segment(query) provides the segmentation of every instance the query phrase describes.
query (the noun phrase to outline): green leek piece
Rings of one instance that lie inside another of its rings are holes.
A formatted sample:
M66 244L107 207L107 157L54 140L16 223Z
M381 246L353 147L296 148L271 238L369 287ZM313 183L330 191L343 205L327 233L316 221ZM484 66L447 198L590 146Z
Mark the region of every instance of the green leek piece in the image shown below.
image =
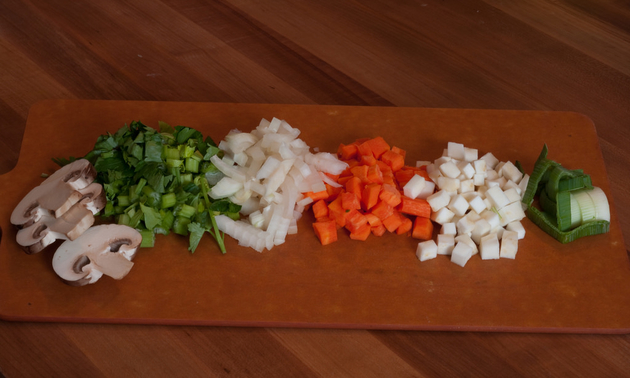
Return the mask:
M527 210L527 216L531 221L548 234L564 244L568 243L583 237L605 233L609 232L610 226L610 222L602 220L591 221L584 223L577 227L569 231L561 231L556 225L556 219L547 213L542 212L538 209L530 205Z
M572 228L572 205L571 196L569 191L559 191L556 196L556 217L558 229L562 231L567 231Z
M549 170L558 165L553 161L547 159L548 149L546 144L545 144L538 158L533 171L529 179L527 187L522 199L522 202L528 206L532 204L536 195L539 194L539 188L540 184L546 182L546 178L549 174Z

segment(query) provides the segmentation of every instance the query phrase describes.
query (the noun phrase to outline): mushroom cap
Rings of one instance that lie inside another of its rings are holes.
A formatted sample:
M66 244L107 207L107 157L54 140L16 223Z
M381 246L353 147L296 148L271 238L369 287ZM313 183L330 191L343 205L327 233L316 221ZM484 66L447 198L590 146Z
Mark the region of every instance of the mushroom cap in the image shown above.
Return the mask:
M132 259L140 245L142 238L140 233L133 228L127 226L114 224L107 224L90 227L83 234L73 241L66 241L58 248L53 257L52 263L54 271L68 284L79 286L96 282L104 274L116 279L121 279L128 274L133 265Z
M83 195L78 191L85 188L95 180L96 176L96 170L87 159L79 159L59 169L45 180L38 186L34 188L21 200L12 213L11 218L11 223L19 227L24 227L38 221L41 217L42 212L49 211L53 211L55 216L59 216L83 198Z

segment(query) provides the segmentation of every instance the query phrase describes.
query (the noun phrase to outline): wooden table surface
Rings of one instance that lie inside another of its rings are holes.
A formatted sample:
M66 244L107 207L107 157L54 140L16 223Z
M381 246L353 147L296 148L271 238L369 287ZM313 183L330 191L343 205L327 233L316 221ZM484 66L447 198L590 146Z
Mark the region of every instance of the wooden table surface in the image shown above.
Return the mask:
M625 239L630 240L630 181L628 177L630 134L630 3L621 1L408 1L309 1L193 0L133 1L3 0L0 4L0 174L12 169L17 160L29 108L39 100L59 98L307 104L578 111L594 121L610 179L612 195ZM630 376L630 338L626 335L598 335L393 331L69 324L0 322L0 376L109 377L142 376L228 376L329 377L556 376L613 377Z

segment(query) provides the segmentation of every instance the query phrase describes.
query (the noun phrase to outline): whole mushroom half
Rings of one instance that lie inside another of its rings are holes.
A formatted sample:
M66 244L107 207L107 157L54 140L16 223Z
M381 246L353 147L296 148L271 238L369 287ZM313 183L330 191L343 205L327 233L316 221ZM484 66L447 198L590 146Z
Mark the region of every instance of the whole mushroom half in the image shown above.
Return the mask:
M67 283L74 286L81 286L98 281L103 274L118 280L126 276L134 264L132 261L142 241L141 234L133 228L124 225L108 224L91 227L75 240L63 242L54 254L52 262L54 271Z
M74 240L94 223L94 214L102 210L106 203L106 196L101 185L94 182L96 175L96 170L86 159L79 159L59 169L38 186L32 189L15 208L11 216L11 223L17 226L20 230L15 238L27 253L37 253L58 239Z

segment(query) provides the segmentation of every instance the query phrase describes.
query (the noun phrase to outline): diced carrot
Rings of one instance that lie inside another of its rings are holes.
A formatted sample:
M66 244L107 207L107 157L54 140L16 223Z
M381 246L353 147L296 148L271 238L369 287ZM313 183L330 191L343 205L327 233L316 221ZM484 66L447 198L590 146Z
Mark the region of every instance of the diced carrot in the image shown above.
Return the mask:
M382 189L379 195L379 198L394 208L400 204L402 195L397 188L390 184L383 184Z
M396 233L399 235L405 234L411 231L413 224L412 220L406 217L402 216L401 215L402 222L400 226L396 229Z
M329 217L335 220L340 227L344 227L346 223L345 214L346 216L346 210L342 208L341 202L341 198L340 196L328 204Z
M351 175L342 176L341 175L337 181L338 184L345 186L350 179L354 177L350 174Z
M360 164L362 164L368 166L373 166L377 164L377 160L374 156L370 155L361 155L361 157L359 159Z
M417 239L424 240L429 240L433 238L433 225L432 221L428 218L422 217L415 217L412 233L412 237Z
M329 212L328 210L328 206L325 200L317 200L312 206L313 213L316 219L318 219L328 217Z
M355 209L356 210L351 210L347 212L345 217L346 219L346 223L345 227L351 232L355 232L359 230L363 226L367 224L367 219L362 213Z
M366 223L355 231L350 233L349 237L353 240L366 241L369 236L371 232L371 227Z
M381 160L391 167L392 171L396 172L397 170L401 169L404 165L404 157L400 154L391 150L390 150L386 152L381 156Z
M355 176L352 176L345 184L345 189L347 192L354 193L359 199L360 200L362 195L363 185L363 184L359 178Z
M306 192L305 191L304 196L309 197L313 199L313 202L315 202L322 199L327 199L329 196L328 192L325 190L317 192L310 192L312 191Z
M382 220L383 224L389 232L395 232L397 228L401 225L403 221L402 221L401 217L398 212L394 211L390 216Z
M401 188L405 186L416 174L416 172L417 171L408 169L402 168L404 169L398 170L395 174L395 176L396 180Z
M402 196L400 205L396 209L402 213L428 218L430 218L431 214L431 208L428 202L424 199L412 199L406 196Z
M375 226L371 227L371 232L376 236L380 236L384 235L387 230L383 224L382 223L377 226Z
M323 173L334 181L336 182L339 179L340 175L338 174L334 175L336 174L327 173L329 172L325 172Z
M361 182L365 183L369 182L368 177L369 166L365 165L358 165L350 169L353 175L361 180Z
M367 177L368 181L373 183L382 184L383 182L383 174L378 165L373 165L375 166L370 166L367 173Z
M374 156L372 151L370 147L369 140L357 145L358 151L358 155L361 156L366 156L366 155L370 156Z
M379 195L382 189L381 185L374 183L366 185L363 189L361 200L362 208L365 210L369 210L377 204L379 200Z
M390 216L394 211L394 208L386 203L385 201L380 201L369 211L380 219L383 220Z
M378 217L371 213L366 213L365 216L368 223L371 227L375 227L381 225L382 223L381 219L378 218Z
M366 142L371 138L360 138L356 140L352 143L356 145L357 145L357 146Z
M406 156L406 151L398 147L392 145L391 150L403 156L404 159Z
M389 150L390 150L390 146L381 136L370 139L368 142L370 146L370 148L373 154L377 159L381 157L382 154Z
M328 203L329 202L335 199L344 189L343 187L334 187L326 183L326 189L329 195L327 199Z
M322 245L327 245L332 243L338 240L337 233L337 227L335 221L329 220L330 221L314 222L313 225L314 231L316 235L320 241Z
M342 207L346 210L359 210L361 209L361 205L359 199L355 193L349 192L345 192L341 193L341 199Z
M351 170L352 167L359 165L359 161L355 159L351 159L349 160L343 161L348 164L348 168L347 168L339 175L342 176L348 176L352 175Z
M355 158L357 155L358 150L357 145L353 144L346 145L342 144L340 144L340 145L337 152L338 156L341 160L347 160Z

